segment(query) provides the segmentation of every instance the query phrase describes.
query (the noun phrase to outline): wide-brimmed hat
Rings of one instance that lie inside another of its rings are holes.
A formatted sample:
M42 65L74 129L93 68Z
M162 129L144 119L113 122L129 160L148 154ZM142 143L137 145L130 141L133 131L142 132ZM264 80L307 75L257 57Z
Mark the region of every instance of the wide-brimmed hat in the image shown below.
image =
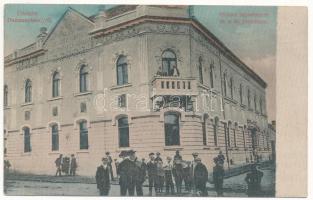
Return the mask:
M193 156L197 156L200 155L196 152L193 152L192 154Z
M156 155L152 152L148 154L150 155L148 156L154 155Z

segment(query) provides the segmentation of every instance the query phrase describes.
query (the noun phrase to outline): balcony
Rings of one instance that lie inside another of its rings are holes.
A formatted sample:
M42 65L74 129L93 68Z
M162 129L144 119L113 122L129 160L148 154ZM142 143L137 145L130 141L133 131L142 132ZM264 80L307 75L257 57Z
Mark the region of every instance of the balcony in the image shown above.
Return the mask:
M195 96L198 94L197 87L197 81L193 78L188 78L170 77L166 77L156 76L152 81L153 91L152 93L152 97L162 95L168 95L172 96L176 95L183 96Z

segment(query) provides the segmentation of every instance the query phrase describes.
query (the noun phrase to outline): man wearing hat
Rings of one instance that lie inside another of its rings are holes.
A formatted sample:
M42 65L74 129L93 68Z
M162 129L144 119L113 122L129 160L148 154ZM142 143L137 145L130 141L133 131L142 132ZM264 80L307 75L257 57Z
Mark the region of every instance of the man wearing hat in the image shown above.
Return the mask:
M218 157L215 157L214 160L215 166L213 168L213 180L215 188L218 197L219 196L223 196L223 186L224 172L223 163L225 162Z
M179 160L177 159L182 160L182 156L180 154L179 150L176 150L175 157L174 155L174 160Z
M70 176L75 176L76 175L77 163L76 159L74 155L75 154L71 154L70 170Z
M206 186L206 182L208 181L208 171L205 165L201 163L201 159L200 158L196 158L195 160L196 164L194 171L194 180L196 191L200 191L201 192L201 196L207 196L208 194Z
M105 156L103 159L102 157L102 165L100 165L97 169L96 174L96 178L97 188L99 189L100 195L101 196L108 196L110 188L110 177L109 173L110 169L108 168L110 168L108 164L108 160Z
M157 162L161 161L162 163L162 158L160 157L160 153L158 151L156 154L155 162Z
M114 178L113 174L112 163L113 161L111 155L110 157L110 152L106 152L106 156L108 159L108 164L110 167L110 171L111 179L113 182Z
M136 170L136 166L134 162L130 159L130 156L131 152L129 151L122 151L120 155L120 156L124 158L118 165L118 168L117 173L120 177L119 180L120 188L120 192L121 196L126 196L128 191L128 193L129 196L134 196L135 183L133 178Z
M194 169L196 165L196 163L195 159L198 158L198 153L196 152L194 152L192 153L193 159L191 162L191 171L192 183L193 191L196 192L195 190L194 181Z
M181 190L183 177L183 173L182 160L176 157L176 159L174 159L173 166L173 174L175 181L177 193L179 195L181 194Z
M134 174L131 174L133 180L135 185L136 191L137 196L143 196L143 190L142 185L145 179L145 169L142 164L142 163L137 157L135 154L135 151L131 150L129 152L130 160L134 162L135 166L133 173Z
M163 169L164 167L165 177L166 192L167 196L169 194L169 190L171 190L171 193L173 196L174 192L174 186L172 178L172 173L173 165L171 163L171 159L172 161L171 157L167 157L167 162L164 166Z
M246 175L245 180L248 186L248 188L247 193L248 197L257 197L261 196L261 181L263 176L263 172L259 171L256 164L252 164L251 167L251 171Z
M148 180L149 182L149 195L152 196L152 188L155 187L155 182L157 171L157 167L154 156L154 153L149 153L149 161L147 163ZM156 192L156 187L155 190Z

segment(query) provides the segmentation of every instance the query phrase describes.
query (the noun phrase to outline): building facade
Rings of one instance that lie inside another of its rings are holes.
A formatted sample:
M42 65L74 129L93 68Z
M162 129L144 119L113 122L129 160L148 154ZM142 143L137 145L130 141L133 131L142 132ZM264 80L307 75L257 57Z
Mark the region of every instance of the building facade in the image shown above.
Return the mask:
M65 155L75 154L78 161L77 173L81 175L94 175L96 167L106 151L110 151L113 158L117 158L120 151L129 148L136 150L138 157L148 158L148 152L160 152L162 157L173 156L176 150L180 150L184 160L192 160L192 152L198 152L208 169L212 169L214 157L222 150L227 159L227 165L231 167L260 159L269 160L272 154L267 121L265 92L266 83L242 62L192 15L192 7L184 6L119 6L106 10L100 10L96 16L87 17L71 8L66 11L52 30L41 29L36 41L28 46L14 52L5 58L4 83L4 112L5 158L11 162L13 170L39 174L52 174L56 171L54 161L61 153Z

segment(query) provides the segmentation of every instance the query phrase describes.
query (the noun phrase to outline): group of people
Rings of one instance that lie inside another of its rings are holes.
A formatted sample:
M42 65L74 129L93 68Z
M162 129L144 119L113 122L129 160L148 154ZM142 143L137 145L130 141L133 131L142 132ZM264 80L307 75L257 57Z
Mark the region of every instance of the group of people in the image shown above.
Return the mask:
M208 180L208 171L205 165L201 163L201 158L198 157L198 153L193 153L193 161L184 161L178 150L173 158L169 157L168 156L164 162L159 153L149 153L149 161L145 163L145 159L138 159L135 151L131 150L127 151L122 151L119 156L120 160L115 160L117 170L117 174L119 178L120 192L121 196L134 196L136 191L136 196L143 196L143 191L142 187L147 175L149 186L149 195L152 197L153 187L156 195L160 195L163 191L165 184L165 194L167 195L182 194L182 186L184 181L185 189L186 191L191 192L200 196L207 196L206 184ZM110 176L113 177L110 173L112 166L108 157L104 157L102 160L102 164L97 169L96 176L97 188L99 189L100 195L104 196L109 195L110 187ZM176 189L174 187L174 180L175 182Z
M75 176L76 174L76 170L78 166L77 163L76 159L73 153L71 156L72 157L66 157L68 156L63 157L63 154L59 154L61 155L55 160L56 169L56 173L55 176L62 176L62 173L66 175L66 176L70 175L71 176Z

